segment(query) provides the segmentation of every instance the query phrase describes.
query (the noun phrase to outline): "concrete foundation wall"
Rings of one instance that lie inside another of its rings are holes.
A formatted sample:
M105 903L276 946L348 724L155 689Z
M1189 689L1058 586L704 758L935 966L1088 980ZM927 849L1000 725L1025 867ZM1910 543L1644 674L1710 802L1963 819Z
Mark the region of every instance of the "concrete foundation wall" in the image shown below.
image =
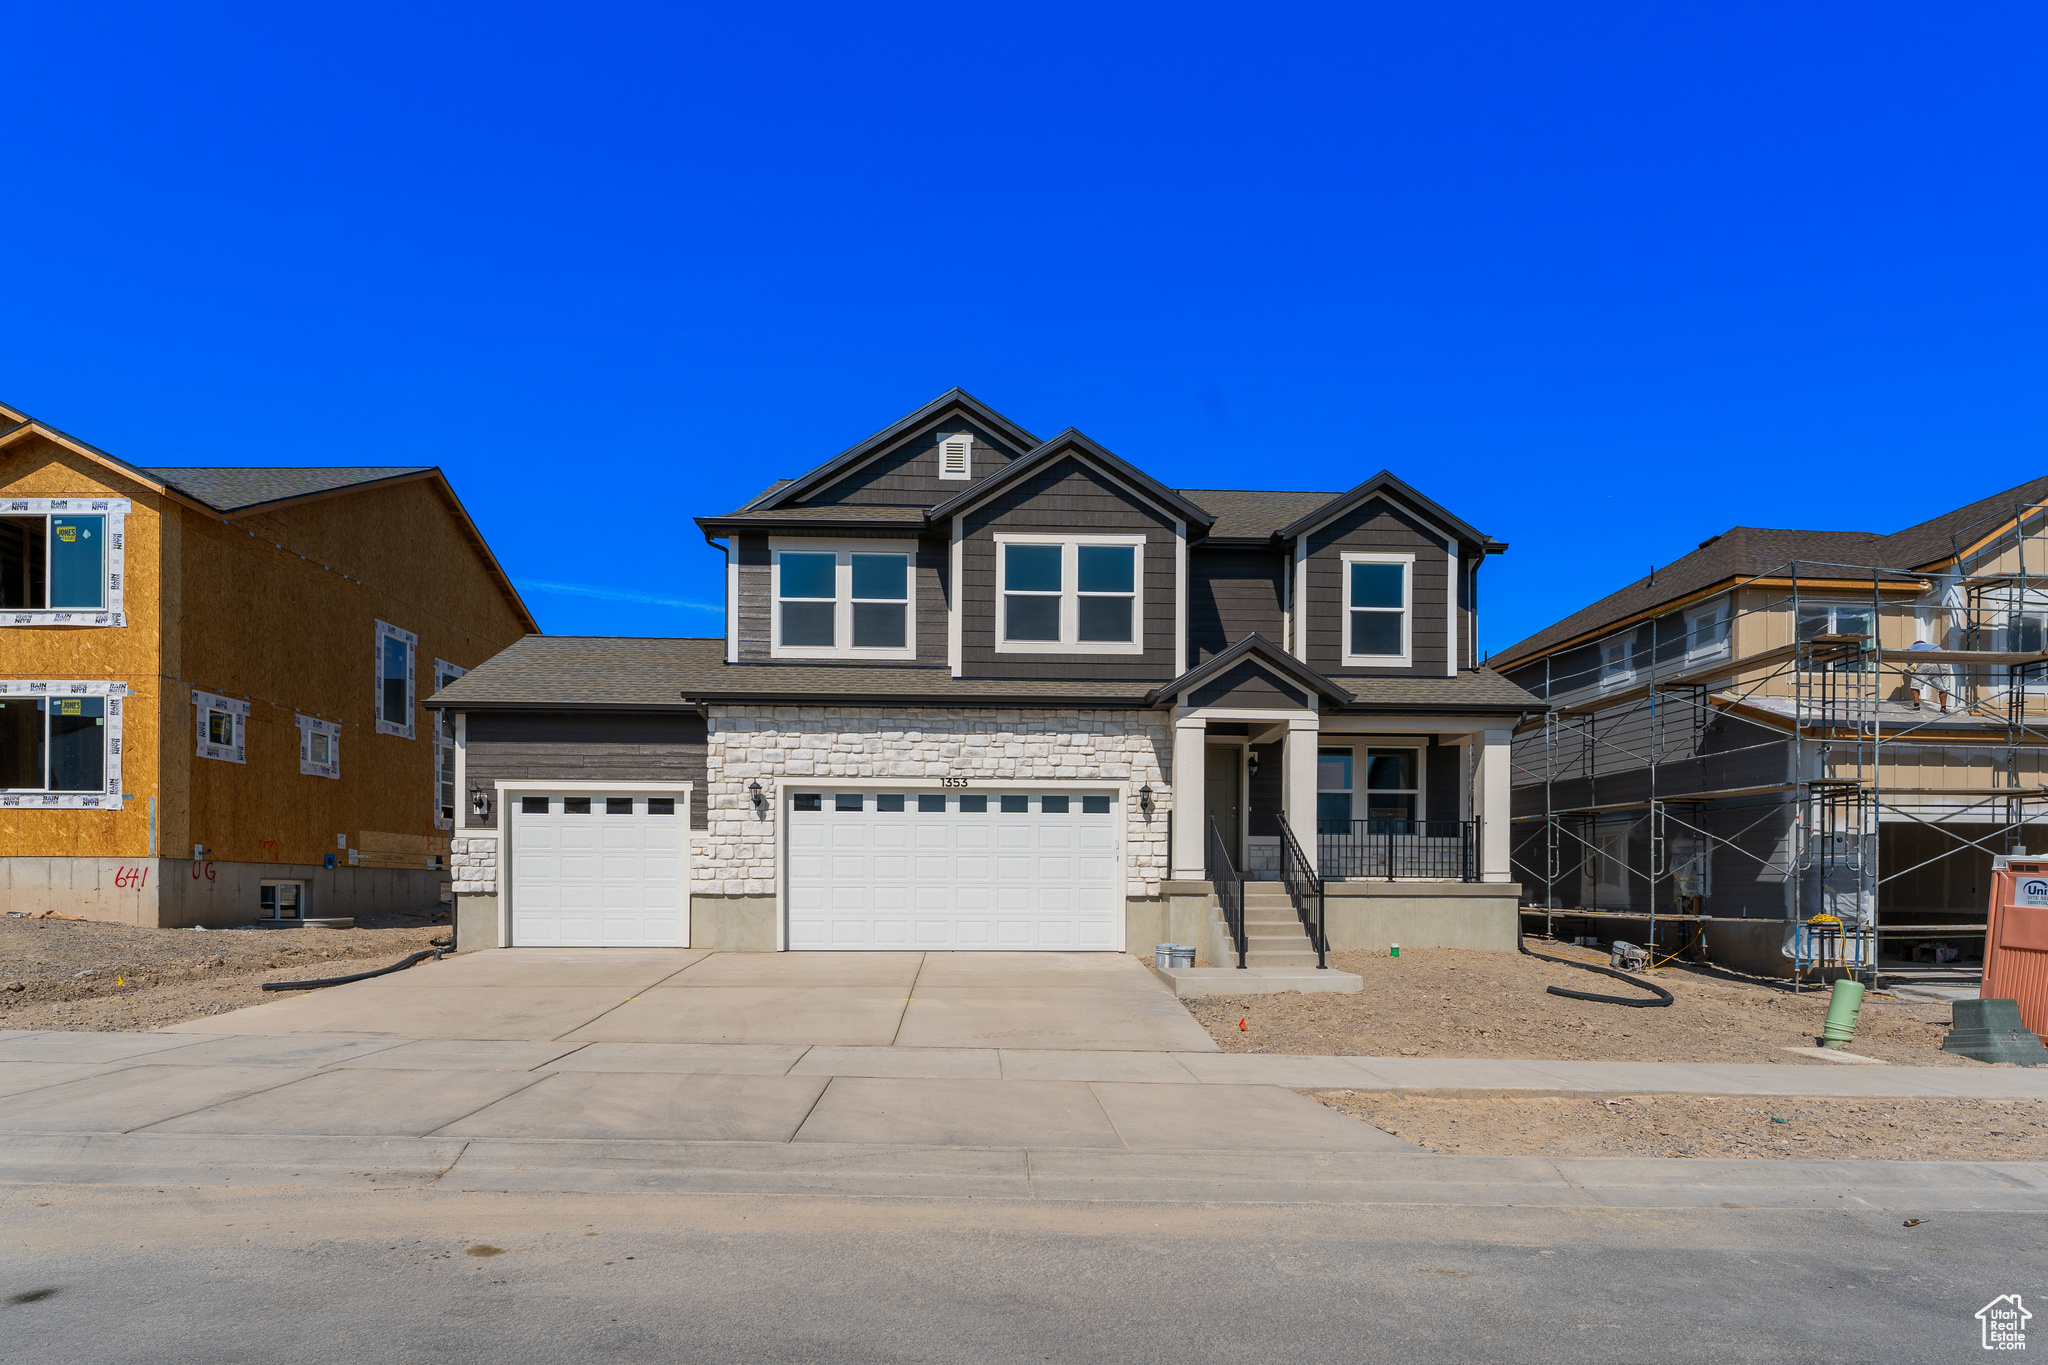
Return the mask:
M465 952L501 946L498 898L494 895L455 893L453 917L456 951Z
M1386 951L1397 942L1404 948L1451 948L1515 952L1520 887L1514 883L1334 882L1325 884L1325 925L1332 950Z
M777 930L776 898L772 896L711 896L698 894L691 897L690 947L725 952L772 952L776 950Z
M195 862L191 860L40 857L0 858L0 909L34 915L47 912L149 927L228 926L252 923L258 915L261 883L266 880L296 880L306 883L306 915L314 917L355 916L394 911L432 914L438 910L444 874L438 871L234 862Z

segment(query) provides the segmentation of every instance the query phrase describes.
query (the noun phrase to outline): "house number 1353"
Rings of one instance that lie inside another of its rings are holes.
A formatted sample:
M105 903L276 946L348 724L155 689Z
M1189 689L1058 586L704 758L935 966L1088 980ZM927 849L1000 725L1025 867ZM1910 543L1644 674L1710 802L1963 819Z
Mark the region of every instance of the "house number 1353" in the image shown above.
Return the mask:
M951 788L966 788L969 784L969 780L962 777L944 777L940 779L942 787Z

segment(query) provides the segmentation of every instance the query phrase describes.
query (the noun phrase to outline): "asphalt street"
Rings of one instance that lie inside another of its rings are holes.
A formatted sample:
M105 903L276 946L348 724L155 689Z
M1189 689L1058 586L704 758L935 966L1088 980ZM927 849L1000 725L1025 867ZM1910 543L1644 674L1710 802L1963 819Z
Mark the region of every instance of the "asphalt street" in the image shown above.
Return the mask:
M2048 1295L2048 1216L1943 1212L1912 1228L1896 1212L1727 1209L1657 1210L1024 1203L1004 1200L854 1200L745 1196L598 1195L14 1185L0 1191L0 1356L39 1365L280 1362L1227 1361L1924 1361L1983 1359L1974 1312L1998 1294Z

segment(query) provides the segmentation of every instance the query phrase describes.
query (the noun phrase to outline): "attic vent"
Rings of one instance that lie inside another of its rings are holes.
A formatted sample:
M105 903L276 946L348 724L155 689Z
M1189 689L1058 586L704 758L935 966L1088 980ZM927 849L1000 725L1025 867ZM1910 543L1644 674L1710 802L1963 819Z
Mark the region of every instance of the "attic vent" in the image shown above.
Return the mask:
M965 480L971 478L971 451L972 437L963 434L944 437L939 444L940 458L939 478L952 480Z

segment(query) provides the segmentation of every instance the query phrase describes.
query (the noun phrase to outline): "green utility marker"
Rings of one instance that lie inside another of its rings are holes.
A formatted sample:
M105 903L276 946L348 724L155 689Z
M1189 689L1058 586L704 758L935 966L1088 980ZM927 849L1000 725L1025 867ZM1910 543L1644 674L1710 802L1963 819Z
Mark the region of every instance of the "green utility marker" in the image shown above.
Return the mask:
M1390 957L1397 959L1400 957L1400 947L1397 942L1391 946Z

